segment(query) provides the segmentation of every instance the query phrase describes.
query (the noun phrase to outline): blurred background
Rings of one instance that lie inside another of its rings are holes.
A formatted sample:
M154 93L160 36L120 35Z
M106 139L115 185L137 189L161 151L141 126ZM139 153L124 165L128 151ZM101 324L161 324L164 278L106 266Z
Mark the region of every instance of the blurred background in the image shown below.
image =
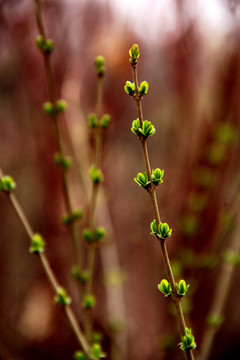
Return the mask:
M197 341L196 358L204 360L240 359L239 338L240 327L239 284L239 226L239 119L240 97L240 9L238 0L191 1L187 0L143 0L139 1L95 0L45 0L41 2L48 36L56 42L52 60L58 96L67 100L68 109L61 123L66 153L74 157L74 166L70 173L73 204L83 209L85 215L79 226L79 234L87 223L89 185L88 172L92 157L92 138L88 130L87 116L96 109L96 82L94 60L97 55L104 55L106 62L103 112L111 114L112 124L104 136L103 163L104 177L104 191L99 198L97 215L99 224L107 228L108 234L106 242L99 248L94 288L97 298L94 328L103 334L103 347L110 359L129 359L148 360L182 359L183 355L176 345L179 341L174 314L170 301L158 291L157 284L166 277L158 242L150 234L150 224L153 218L150 198L133 180L137 173L145 171L139 141L130 131L132 121L137 118L136 105L123 89L126 80L132 81L128 50L134 42L140 45L139 79L149 81L149 92L142 102L144 117L155 125L156 133L148 142L152 168L165 169L164 182L157 191L162 221L168 223L174 231L167 244L176 280L184 278L191 287L182 302L187 323L191 327ZM81 323L82 315L74 282L71 279L72 251L68 233L59 222L64 211L60 173L52 161L57 148L53 124L42 112L42 105L48 98L42 57L35 45L35 39L38 34L34 10L34 1L20 0L0 0L0 165L5 173L14 177L17 183L16 193L34 229L44 235L47 243L46 254L60 281L72 296L74 309ZM52 291L38 260L28 252L28 239L6 198L0 195L0 359L8 360L15 359L70 359L78 346L61 309L54 305Z

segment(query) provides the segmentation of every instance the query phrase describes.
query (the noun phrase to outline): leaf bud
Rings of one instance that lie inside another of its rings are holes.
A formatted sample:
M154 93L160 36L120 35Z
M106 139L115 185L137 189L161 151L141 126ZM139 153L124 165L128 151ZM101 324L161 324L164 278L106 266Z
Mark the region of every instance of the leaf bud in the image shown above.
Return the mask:
M151 174L153 184L156 186L157 186L161 183L163 183L163 180L162 179L164 174L164 170L162 170L158 168L154 169L156 170L152 170L152 176Z
M96 128L98 123L97 120L96 116L93 112L92 114L89 114L88 119L88 123L89 127L93 129L94 128Z
M44 103L43 106L43 110L45 114L49 116L53 116L55 114L55 110L54 105L50 102L48 101Z
M105 60L103 56L97 56L95 59L95 64L96 72L99 77L102 77L105 73Z
M74 360L87 360L87 358L85 354L81 351L76 351L74 354Z
M86 295L83 299L82 303L82 307L85 309L90 309L94 308L96 304L96 300L94 296L90 294Z
M158 286L159 291L161 291L164 295L166 297L172 296L172 289L170 283L165 279L163 279Z
M138 90L139 91L139 95L142 96L146 95L148 91L149 87L149 85L147 81L145 81L141 82L141 83Z
M16 184L12 177L11 177L7 175L0 178L0 191L3 192L9 193L13 191L16 187Z
M45 247L45 243L42 236L41 235L36 233L37 234L34 234L31 241L31 245L29 249L30 254L31 253L38 254L43 252Z
M166 223L160 223L158 227L158 235L156 235L160 238L164 240L169 237L171 236L172 230L173 229L170 229L168 224Z
M179 283L176 283L177 291L177 293L179 297L183 297L186 293L187 292L190 285L187 285L185 281L186 280L180 280Z
M135 91L135 84L129 81L126 81L126 83L124 87L125 92L129 95L132 96L134 95Z
M60 306L64 307L70 304L71 302L71 298L67 296L66 290L64 288L60 287L59 286L57 293L57 294L54 298L55 303L59 304Z
M62 170L66 171L70 169L72 164L72 160L71 157L67 156L62 156L58 153L56 153L54 157L54 160L55 164L62 168Z
M181 350L185 351L194 350L196 347L196 345L194 337L191 332L191 329L186 328L186 334L183 336L182 341L179 345L180 345Z
M103 180L103 175L101 170L97 168L93 165L90 169L89 173L91 181L96 185L100 184Z
M110 124L111 118L109 114L104 114L100 120L100 127L105 130L106 129L108 128Z
M56 112L58 113L62 113L66 111L67 106L67 102L63 99L59 99L56 103Z

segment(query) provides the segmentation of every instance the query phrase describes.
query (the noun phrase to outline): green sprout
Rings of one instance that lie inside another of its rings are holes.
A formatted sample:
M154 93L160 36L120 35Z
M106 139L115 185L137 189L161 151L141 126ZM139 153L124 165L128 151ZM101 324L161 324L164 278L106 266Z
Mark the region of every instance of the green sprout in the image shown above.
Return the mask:
M97 120L96 114L92 113L90 115L89 113L88 119L88 123L89 127L93 129L96 128L98 123Z
M187 292L190 285L187 285L185 281L186 280L180 280L179 283L176 283L177 291L177 293L179 297L183 297L186 293Z
M12 177L11 177L7 175L0 178L0 191L8 193L12 192L16 187L16 184Z
M93 184L97 185L101 183L103 180L103 176L102 171L95 166L94 165L90 168L89 172L90 178L93 183Z
M63 215L61 220L63 224L63 225L68 226L69 226L73 223L81 219L83 215L83 212L80 210L79 209L75 210L70 216L69 214Z
M196 347L196 345L194 337L191 332L191 329L186 328L186 334L183 336L182 341L183 342L179 343L181 350L185 351L194 350Z
M105 114L101 117L100 122L100 127L105 130L109 127L111 120L111 116L109 114Z
M161 183L163 183L163 180L162 179L164 175L164 170L162 170L158 168L154 169L156 170L152 170L152 176L151 174L153 184L156 186L157 186Z
M140 121L141 120L137 119L132 122L132 126L131 131L136 135L139 137L143 136L146 140L149 136L152 136L155 132L156 131L154 127L150 121L144 120L141 128L140 122Z
M169 282L165 279L163 279L158 286L158 289L163 293L165 297L169 297L172 296L172 288Z
M103 56L97 56L95 59L95 64L96 72L99 77L102 77L105 73L105 60Z
M62 168L62 170L66 171L70 169L72 164L72 160L71 157L67 156L63 156L58 153L56 153L54 157L54 160L55 164Z
M141 97L147 94L149 87L149 85L147 81L145 81L141 82L141 83L138 90L139 92L139 94Z
M94 308L96 304L96 300L94 296L90 294L86 295L85 295L83 299L82 304L83 309L89 309L87 310Z
M43 252L44 251L45 243L43 237L39 234L35 233L37 234L34 234L31 241L31 245L29 249L30 254L31 253L38 254Z
M60 287L59 287L57 291L57 295L54 298L55 303L59 304L60 306L64 307L70 304L71 302L71 298L67 296L66 290L64 288Z
M143 189L148 189L150 185L150 181L149 180L146 172L142 173L138 173L137 175L134 179L134 180L139 186L145 188Z
M140 54L139 48L137 44L133 44L130 50L129 51L130 58L129 61L132 66L136 66L137 64L137 59L139 58Z
M126 81L126 83L124 87L125 92L129 95L132 96L134 95L135 91L135 84L129 81Z
M171 236L172 230L173 229L170 229L168 224L166 223L160 223L157 227L157 223L155 219L154 219L152 223L150 225L151 231L151 235L154 235L163 240Z
M93 360L97 360L103 358L107 357L106 356L106 355L102 350L101 345L98 343L96 343L92 345L91 352L91 359Z

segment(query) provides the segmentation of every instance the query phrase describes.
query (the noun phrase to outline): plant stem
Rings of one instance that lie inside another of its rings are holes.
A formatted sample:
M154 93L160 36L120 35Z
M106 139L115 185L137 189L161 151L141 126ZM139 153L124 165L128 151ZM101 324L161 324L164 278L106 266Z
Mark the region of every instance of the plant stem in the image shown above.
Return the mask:
M83 349L85 353L89 355L90 351L90 347L78 324L75 316L70 306L71 305L65 305L63 309L74 332L77 339L80 345ZM15 195L11 193L6 194L15 212L28 236L31 242L35 233L34 232L22 208ZM47 278L51 285L55 293L58 293L58 289L61 287L59 284L55 275L45 254L44 253L40 253L36 255L40 257L39 258ZM0 168L0 178L4 174Z
M57 98L56 96L55 83L51 63L50 54L42 52L43 56L48 90L50 102L55 106ZM77 233L76 223L72 222L70 225L70 233L72 241L74 261L80 270L81 269L82 263L81 256L81 252L79 239ZM70 195L70 188L68 178L66 171L62 170L62 183L63 193L66 211L67 211L67 215L71 216L73 213L73 208ZM61 158L65 157L64 156L64 151L63 142L59 125L59 115L55 114L52 117L54 125L56 135L58 152ZM42 17L41 9L39 0L34 0L35 2L36 17L39 31L40 35L46 40L46 33Z
M92 294L93 284L93 277L95 264L96 252L96 245L91 243L88 247L88 256L87 263L89 275L89 279L86 285L85 291L86 295ZM89 222L90 229L94 232L96 225L96 211L97 199L99 191L99 184L95 184L93 181L92 187L90 203L90 207ZM95 139L94 156L94 160L93 165L98 169L100 169L102 148L102 129L98 125L95 131ZM102 76L97 76L97 94L96 115L97 121L99 125L101 114L102 108L103 84L103 80ZM88 309L85 313L85 330L88 341L90 341L92 332L92 309Z
M227 301L232 281L235 268L235 265L224 261L221 266L219 273L219 277L217 281L216 288L210 313L221 317L223 313L226 302ZM213 346L213 342L216 334L220 327L212 326L208 326L205 331L203 335L201 349L201 360L208 360ZM238 254L240 249L239 236L240 238L240 226L237 225L237 229L230 240L228 244L228 248L232 253ZM240 213L238 209L237 219L235 224L239 224L240 218Z
M173 295L171 297L177 313L177 320L180 332L181 338L186 334L186 326L184 316L182 311L181 302L180 304L181 299L177 295L176 283L175 281L170 262L166 246L166 240L159 240L161 250L164 264L167 275L172 288ZM156 195L156 190L152 181L151 174L151 168L148 150L146 140L143 136L140 139L144 162L148 178L150 182L150 187L149 192L152 204L154 216L156 220L157 226L161 223L160 213ZM133 76L135 87L135 94L134 99L136 103L137 107L138 116L140 123L141 128L144 121L140 94L139 96L138 86L137 65L133 65L132 68L133 72ZM189 350L185 352L186 359L194 360L193 352Z

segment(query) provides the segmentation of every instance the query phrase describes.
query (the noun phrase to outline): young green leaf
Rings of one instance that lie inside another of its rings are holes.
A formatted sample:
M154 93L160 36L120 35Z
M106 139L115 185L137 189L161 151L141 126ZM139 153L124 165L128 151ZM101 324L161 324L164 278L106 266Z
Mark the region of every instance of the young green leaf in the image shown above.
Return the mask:
M151 235L157 235L158 233L158 229L157 224L155 218L152 223L150 225L151 231Z
M170 283L165 279L163 279L158 286L158 289L163 293L165 297L172 296L172 289Z
M31 241L31 247L30 245L29 252L31 253L38 254L43 252L44 251L45 243L42 236L39 234L34 234Z
M140 136L141 136L140 125L140 121L138 118L132 122L132 126L131 130L135 135Z
M139 94L141 97L147 94L149 87L149 85L147 81L145 81L141 82L141 83L138 90L139 92Z
M179 297L183 297L186 293L187 292L190 285L187 285L185 281L186 280L180 280L179 283L176 283L177 289L177 293Z
M12 192L16 187L16 184L12 177L11 177L7 175L0 178L0 191L8 193Z
M158 168L154 170L152 170L152 176L151 174L153 184L156 186L157 186L161 183L163 183L163 180L162 179L164 174L164 170L161 170Z
M129 95L132 96L134 95L135 91L135 84L130 82L131 81L126 81L126 83L124 87L125 92Z
M55 303L59 304L60 306L64 307L70 304L71 302L71 298L67 296L66 290L64 288L60 287L59 286L57 293L58 294L54 297Z
M180 345L181 350L185 351L194 350L196 347L196 345L194 337L191 332L191 329L186 328L186 334L183 336L182 341L179 345Z
M144 188L147 189L148 189L149 185L150 185L150 181L149 180L146 172L142 173L138 173L137 176L137 177L134 178L134 180L139 186Z
M160 223L158 227L158 234L157 236L162 239L165 239L171 236L172 230L173 229L170 229L168 224L166 223Z
M155 132L156 131L154 127L151 123L152 122L150 122L146 120L144 120L143 123L142 128L139 128L139 130L144 137L146 138L153 135Z

